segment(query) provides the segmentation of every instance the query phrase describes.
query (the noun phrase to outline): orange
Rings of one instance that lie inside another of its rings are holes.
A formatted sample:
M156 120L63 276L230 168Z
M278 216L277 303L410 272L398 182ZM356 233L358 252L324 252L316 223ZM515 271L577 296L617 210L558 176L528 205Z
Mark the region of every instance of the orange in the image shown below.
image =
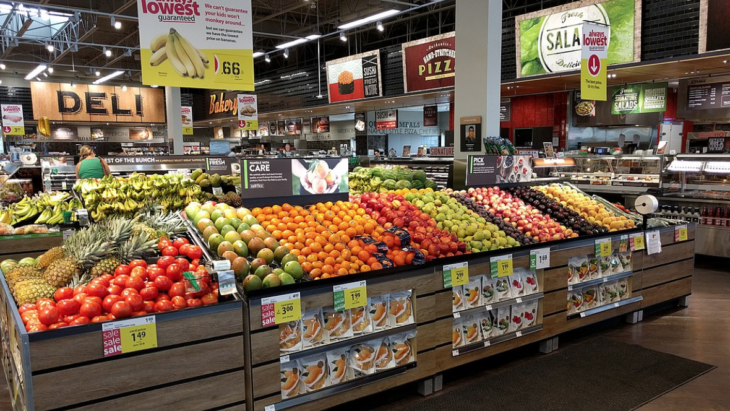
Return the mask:
M285 203L283 204L282 205L282 210L284 211L288 211L292 210L292 206L290 204L286 203Z
M342 242L350 243L351 237L345 234L344 234L340 236Z
M332 257L328 257L324 259L325 266L326 265L330 265L334 266L336 263L335 259Z
M318 268L320 269L324 266L323 262L319 261L315 261L317 262L313 262L312 264L314 268Z
M299 254L297 262L298 261L301 265L302 264L306 262L306 257L301 255L300 256Z
M341 255L343 259L348 260L350 259L351 255L351 251L346 249L344 249L341 251Z
M324 273L326 274L323 274L321 278L324 279L330 278L331 277L330 274Z
M328 256L327 254L323 252L319 252L317 255L319 261L324 261Z
M402 266L406 264L406 262L405 258L403 254L398 254L394 259L393 261L396 266Z
M280 240L282 239L282 231L278 230L274 230L272 233L272 235L275 239Z
M362 265L360 268L360 272L367 272L371 271L371 267L367 265Z
M322 250L328 253L332 253L330 252L334 251L334 245L330 244L326 244Z
M306 256L306 262L313 263L318 261L317 257L315 254L311 254Z
M340 251L336 250L333 250L329 252L330 257L336 258L340 257L341 254Z
M312 263L308 262L304 262L302 263L301 264L302 268L305 272L309 272L312 271L313 267Z
M341 269L337 270L337 275L339 276L343 276L348 274L348 270L343 268L339 268Z
M313 278L317 278L321 276L323 271L318 268L314 268L309 274L310 277Z
M381 263L380 262L376 262L370 265L370 266L372 270L379 270L383 268Z
M306 256L310 256L308 255L312 254L312 249L309 247L304 247L302 250L302 255Z
M341 251L345 251L345 245L342 243L338 243L334 245L335 249L336 250Z
M332 266L328 265L324 265L322 269L323 272L327 274L331 274L334 272L334 268Z

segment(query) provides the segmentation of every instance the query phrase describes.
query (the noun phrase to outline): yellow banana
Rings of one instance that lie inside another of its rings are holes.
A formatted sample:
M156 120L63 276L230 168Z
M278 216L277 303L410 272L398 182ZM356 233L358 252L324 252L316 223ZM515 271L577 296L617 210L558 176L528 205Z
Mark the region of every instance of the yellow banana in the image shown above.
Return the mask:
M204 78L205 71L205 67L199 54L196 48L189 43L185 38L178 33L176 33L176 44L180 44L194 66L197 77Z
M152 53L154 53L164 46L165 46L168 41L168 34L161 34L151 41L150 45L150 49Z
M171 30L167 43L166 50L166 54L171 64L177 73L182 76L186 76L187 74L186 67L181 61L177 54L176 49L174 45L174 37Z
M207 65L209 63L209 59L207 57L203 52L198 49L196 49L197 52L201 59L203 63Z
M167 59L166 46L163 46L163 47L159 49L151 56L150 61L150 65L152 66L156 66L160 64L166 60Z
M183 64L185 65L187 73L191 78L196 78L196 70L191 58L187 54L179 38L176 33L171 33L171 37L178 57Z

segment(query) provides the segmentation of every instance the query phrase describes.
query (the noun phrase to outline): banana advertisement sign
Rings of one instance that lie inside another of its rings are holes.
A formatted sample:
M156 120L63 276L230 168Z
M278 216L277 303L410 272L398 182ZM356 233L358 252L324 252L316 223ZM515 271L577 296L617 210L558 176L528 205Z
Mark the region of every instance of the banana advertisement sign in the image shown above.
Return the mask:
M2 130L4 135L12 136L13 135L25 135L24 121L22 105L14 104L5 104L0 106L0 111L2 115Z
M143 84L192 88L254 90L254 81L252 39L252 17L251 0L138 0L138 10Z

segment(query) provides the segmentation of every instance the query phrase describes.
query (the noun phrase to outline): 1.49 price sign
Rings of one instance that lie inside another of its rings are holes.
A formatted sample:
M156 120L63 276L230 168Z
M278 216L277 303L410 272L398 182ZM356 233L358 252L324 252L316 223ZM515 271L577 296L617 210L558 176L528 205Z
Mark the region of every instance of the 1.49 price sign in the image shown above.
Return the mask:
M133 352L157 347L156 321L154 316L148 316L102 324L103 349L105 357Z

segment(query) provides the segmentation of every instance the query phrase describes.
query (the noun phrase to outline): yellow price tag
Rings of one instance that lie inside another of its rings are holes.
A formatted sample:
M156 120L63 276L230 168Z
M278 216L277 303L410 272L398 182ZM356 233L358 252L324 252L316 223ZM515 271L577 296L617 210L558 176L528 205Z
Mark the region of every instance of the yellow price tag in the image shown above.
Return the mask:
M496 277L504 277L509 276L513 274L513 262L511 254L498 257L494 257L490 259L490 266L493 279L496 273Z
M157 342L156 323L154 323L121 328L120 330L122 353L128 353L157 347Z
M344 303L345 309L349 309L361 307L365 306L367 303L367 291L366 286L361 286L344 290L345 299Z
M445 288L450 288L454 286L459 286L463 285L468 284L469 280L468 267L468 262L460 263L446 265L443 266L443 280Z
M634 250L644 250L645 248L645 241L643 233L642 234L635 237L633 237L634 246Z
M601 256L605 257L610 256L612 251L611 248L612 245L610 240L608 241L603 242L602 241L600 250L601 252Z
M248 76L252 75L254 73L245 73L246 64L244 55L216 53L214 58L218 62L217 69L214 74L214 83L231 83L242 82L246 80Z
M262 325L265 327L277 324L281 324L301 319L301 306L300 293L294 293L272 297L262 298L261 303L261 307Z
M677 232L678 230L678 236L677 234L678 240L679 241L687 241L688 239L688 231L686 226L679 226Z

